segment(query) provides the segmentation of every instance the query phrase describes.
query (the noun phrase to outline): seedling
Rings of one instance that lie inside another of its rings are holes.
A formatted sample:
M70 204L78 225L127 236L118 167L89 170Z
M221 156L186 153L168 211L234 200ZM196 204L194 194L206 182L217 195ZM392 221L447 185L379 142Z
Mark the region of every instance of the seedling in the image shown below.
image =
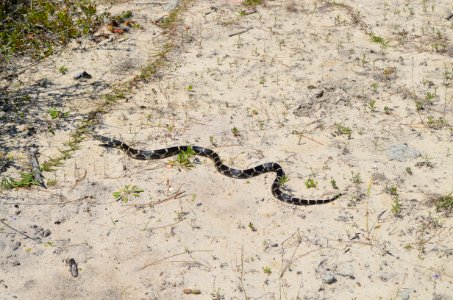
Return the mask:
M231 129L231 131L234 137L238 138L241 135L238 128L234 127Z
M383 38L374 34L375 33L370 33L370 38L372 42L379 44L382 48L386 48L388 46L388 42Z
M395 186L390 186L392 187L388 187L387 190L387 191L390 195L395 196L398 194L397 189L397 187Z
M123 203L127 203L132 195L132 197L139 197L140 193L144 192L144 190L134 185L126 185L118 191L114 192L113 196L116 201L123 201Z
M192 168L193 166L192 162L190 160L195 154L194 150L193 150L192 146L189 145L187 149L188 150L182 151L180 152L177 157L176 162L182 167L188 169Z
M375 112L376 110L376 100L372 99L368 101L367 100L367 104L366 102L368 108L369 108L371 112Z
M316 188L318 184L318 182L311 178L309 178L305 183L306 187L309 188Z
M63 75L64 75L68 72L68 68L66 66L63 66L59 67L59 72Z
M339 123L335 123L336 130L333 132L334 136L343 135L347 135L348 137L348 139L350 139L352 134L352 129L343 125Z
M352 172L352 182L357 185L358 185L363 182L361 178L361 174L360 173L356 173Z
M263 272L267 275L271 275L272 271L271 271L270 267L266 266L264 267L263 268Z
M63 118L65 118L69 116L70 112L63 112L55 108L50 108L48 112L52 119Z
M330 182L331 182L332 188L337 189L338 189L338 187L335 179L332 178Z
M251 222L249 222L248 227L254 232L258 231L257 230L253 223Z
M450 214L453 210L453 193L449 193L434 200L435 206L436 204L436 209L438 212L442 211L446 211L447 214Z
M289 180L289 178L285 175L281 177L280 177L278 181L280 185L281 186L285 186L286 184Z
M391 211L394 215L394 216L399 217L401 216L402 207L398 197L396 196L397 197L393 197L393 201L394 200L392 204Z

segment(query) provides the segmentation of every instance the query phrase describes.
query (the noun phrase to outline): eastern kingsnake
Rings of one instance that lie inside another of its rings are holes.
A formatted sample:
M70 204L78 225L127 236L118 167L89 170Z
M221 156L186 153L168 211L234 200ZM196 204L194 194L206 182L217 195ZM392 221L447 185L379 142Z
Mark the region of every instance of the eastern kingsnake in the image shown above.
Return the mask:
M223 164L218 154L210 149L197 146L178 146L154 150L137 150L118 140L95 134L93 138L102 142L102 146L110 148L117 148L122 150L129 156L135 159L144 160L161 159L176 155L191 148L196 155L208 157L214 161L216 169L222 174L226 176L238 179L247 179L269 172L275 172L277 175L272 185L272 194L278 199L288 204L301 205L308 205L323 204L331 202L335 200L342 195L341 193L327 199L305 199L297 198L283 192L280 188L282 184L282 179L286 178L282 167L277 163L272 162L259 165L255 167L244 170L234 169Z

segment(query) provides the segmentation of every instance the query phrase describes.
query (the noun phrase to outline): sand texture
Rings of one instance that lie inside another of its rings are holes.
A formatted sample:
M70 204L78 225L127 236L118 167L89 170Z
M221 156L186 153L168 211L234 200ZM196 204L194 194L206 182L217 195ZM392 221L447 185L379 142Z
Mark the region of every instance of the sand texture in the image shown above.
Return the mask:
M453 19L446 19L453 10L452 1L313 1L269 0L255 7L241 5L241 1L213 1L120 1L106 8L114 13L131 9L135 21L142 26L121 35L111 35L74 44L46 60L25 70L18 78L1 81L10 88L23 85L35 103L23 125L2 124L1 147L14 156L18 166L27 166L26 146L37 145L41 162L58 155L82 121L100 106L117 85L133 81L147 65L158 60L167 43L173 46L151 77L129 84L124 96L99 112L89 131L121 140L138 149L157 149L177 145L198 145L215 150L227 165L242 169L271 161L280 163L288 174L287 191L301 198L326 198L343 191L344 195L332 203L307 207L287 205L272 196L271 185L276 175L269 173L244 181L220 175L209 158L195 157L191 169L179 165L175 157L148 161L134 160L118 149L105 149L87 133L76 151L50 172L43 172L52 185L0 192L0 299L420 299L453 300L453 213L436 209L436 198L453 193L453 45ZM137 186L142 192L117 201L112 195L128 186ZM48 111L52 106L71 113L68 119L50 120ZM179 19L170 30L158 23L179 9ZM72 76L85 69L93 78L77 81ZM11 167L1 175L18 176L18 168ZM71 259L77 264L78 276L70 273ZM57 69L64 64L70 72L63 76ZM310 178L316 187L306 187Z

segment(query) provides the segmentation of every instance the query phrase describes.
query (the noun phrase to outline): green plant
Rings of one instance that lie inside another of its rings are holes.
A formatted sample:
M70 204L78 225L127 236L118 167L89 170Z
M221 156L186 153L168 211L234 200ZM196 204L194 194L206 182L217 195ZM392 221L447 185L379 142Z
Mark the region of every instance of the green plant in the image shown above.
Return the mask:
M361 178L361 174L360 173L356 173L352 172L352 182L357 185L358 185L363 182Z
M48 179L46 183L48 187L56 186L57 182L55 179Z
M254 232L258 231L257 230L253 223L251 222L249 222L248 227Z
M371 112L375 112L376 110L376 100L372 99L370 101L369 99L366 103L367 107L369 108Z
M398 197L396 195L394 198L393 196L393 201L391 209L391 212L395 215L393 216L400 217L401 215L402 207Z
M281 176L278 180L280 186L285 186L286 184L289 180L288 176L284 175L285 176Z
M192 92L193 90L193 85L188 85L186 88L187 91Z
M391 187L387 187L387 189L386 189L389 194L395 196L398 194L397 189L397 187L395 186L389 186Z
M427 103L431 105L435 102L433 101L436 96L437 96L435 92L434 93L428 92L426 92L425 97L426 104Z
M195 154L194 150L193 150L192 146L189 145L185 151L181 151L178 155L176 161L181 167L188 169L192 168L193 166L192 161L191 163L190 158L194 156Z
M48 112L52 119L63 118L65 118L69 116L70 112L63 112L55 108L50 108Z
M33 173L23 172L20 174L21 178L20 180L15 180L14 178L10 177L3 177L0 182L0 187L3 189L7 190L15 188L25 187L29 187L32 185L39 185L39 184L34 178Z
M379 44L382 48L386 48L388 46L388 42L383 38L374 34L375 33L370 33L369 35L372 42Z
M340 123L335 123L335 127L334 136L343 135L347 135L348 137L348 139L350 139L352 134L352 129L349 129L351 128L345 126Z
M241 134L240 133L238 128L234 127L231 129L231 131L234 137L240 137Z
M264 267L263 268L263 272L267 275L271 275L272 271L271 271L270 267L266 266Z
M113 196L116 201L123 201L123 203L127 203L132 195L134 197L139 197L140 193L144 192L144 190L134 185L126 185L118 191L114 192Z
M445 118L441 117L440 117L437 119L431 116L428 116L427 119L427 124L429 128L436 129L440 129L449 125Z
M96 6L88 0L84 1L73 1L65 0L61 1L53 0L34 0L30 4L26 1L4 1L0 2L0 38L0 57L10 57L16 55L29 55L34 58L42 58L52 54L57 46L66 45L71 39L76 38L94 31L100 24L101 19L96 16Z
M335 179L332 178L330 182L331 182L332 188L337 189L338 189L338 187Z
M377 82L375 82L371 84L371 87L373 91L373 93L376 93L378 89L378 85L379 86Z
M68 72L68 68L65 66L60 66L62 67L58 67L60 68L58 69L61 74L64 75Z
M438 212L442 211L446 211L448 214L452 212L453 210L453 193L450 193L443 196L434 199L434 203Z
M416 109L417 111L424 110L424 102L421 100L416 100L415 105L416 105Z
M244 0L242 3L247 6L255 6L260 5L262 4L264 0Z
M305 184L307 188L316 188L318 184L318 182L311 178L310 178L304 182L306 183Z

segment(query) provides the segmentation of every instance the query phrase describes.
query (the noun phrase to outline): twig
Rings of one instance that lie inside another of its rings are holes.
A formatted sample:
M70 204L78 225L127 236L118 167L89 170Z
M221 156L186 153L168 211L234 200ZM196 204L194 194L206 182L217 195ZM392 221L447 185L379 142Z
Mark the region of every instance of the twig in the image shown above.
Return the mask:
M38 149L32 146L29 150L29 157L30 165L32 170L32 174L34 178L39 184L42 187L46 188L45 184L44 183L44 178L41 172L41 171L37 157L38 151Z
M452 19L453 17L453 13L451 13L446 17L446 21L447 19L448 21Z
M230 37L231 37L242 34L243 33L245 33L253 29L253 26L251 26L241 31L227 35Z
M193 253L196 252L209 252L213 250L197 250L189 251L191 250L186 250L183 252L177 253L166 257L157 261L151 263L144 266L137 270L140 271L146 268L159 263L168 259L171 258L182 255L187 254Z
M244 280L244 250L242 246L241 251L241 274L240 278L241 282L242 290L244 294L244 299L247 300L248 300L248 298L245 287Z
M22 235L29 239L34 240L36 240L36 238L33 238L22 232L12 227L6 223L5 224L4 219L0 219L0 222L5 226Z

